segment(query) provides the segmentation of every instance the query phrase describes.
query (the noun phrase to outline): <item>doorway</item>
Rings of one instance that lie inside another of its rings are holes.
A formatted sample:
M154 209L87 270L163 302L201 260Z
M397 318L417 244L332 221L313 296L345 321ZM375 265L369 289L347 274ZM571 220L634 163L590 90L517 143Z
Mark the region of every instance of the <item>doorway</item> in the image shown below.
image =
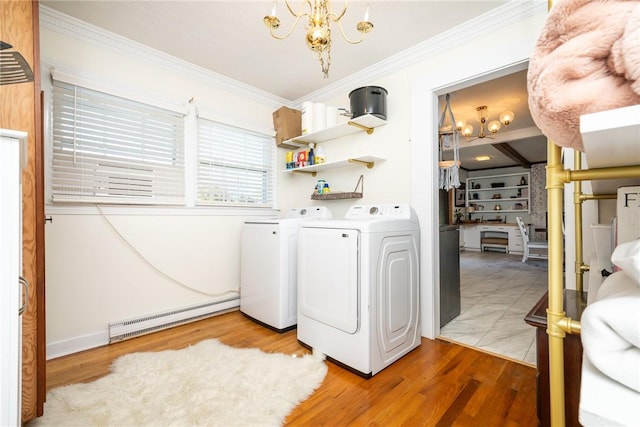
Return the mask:
M535 364L535 330L524 322L525 316L547 289L547 260L523 263L520 256L507 251L490 251L463 250L464 241L461 237L460 265L461 313L442 327L439 337L530 364ZM530 171L532 166L546 164L546 139L536 127L528 112L526 85L526 62L521 68L504 75L487 74L484 80L462 85L446 87L438 91L438 117L444 106L445 95L449 93L451 107L456 121L463 120L475 127L468 139L460 135L460 183L469 185L465 179L481 176L495 176ZM540 214L531 208L533 200L508 202L506 210L483 212L474 209L485 209L483 205L470 202L473 195L468 192L467 203L458 204L459 195L443 198L441 189L438 199L439 221L443 224L444 211L449 213L447 220L452 223L455 213L462 213L461 234L468 223L471 228L479 221L496 221L495 217L506 226L516 226L515 216L521 216L529 223L539 222L546 210L546 197L544 205L538 203ZM493 135L486 127L489 120L497 120L501 112L508 109L516 112L514 120ZM440 159L453 160L453 149L442 151ZM481 124L477 114L483 107L488 113L486 122ZM480 199L491 197L489 192L482 193L479 189ZM521 205L519 210L512 209L514 202ZM452 194L466 192L451 189ZM525 202L527 209L521 209Z

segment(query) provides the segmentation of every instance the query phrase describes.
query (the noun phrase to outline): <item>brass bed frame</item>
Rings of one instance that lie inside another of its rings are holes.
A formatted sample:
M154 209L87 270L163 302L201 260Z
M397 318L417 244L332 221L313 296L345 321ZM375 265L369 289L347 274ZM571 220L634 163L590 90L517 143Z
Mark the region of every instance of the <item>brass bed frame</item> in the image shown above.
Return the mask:
M583 261L582 238L582 204L584 200L615 199L617 194L597 195L582 194L581 182L588 180L633 178L640 178L640 165L591 169L582 169L581 153L576 151L574 155L574 169L564 169L561 158L561 148L548 139L547 150L546 186L548 203L549 238L547 332L549 343L549 372L551 425L561 427L565 426L564 377L564 353L563 340L567 333L579 335L581 328L580 321L567 317L564 311L563 291L564 287L563 273L564 239L562 230L564 185L574 181L575 238L576 252L575 270L576 278L576 290L582 293L583 275L589 268Z

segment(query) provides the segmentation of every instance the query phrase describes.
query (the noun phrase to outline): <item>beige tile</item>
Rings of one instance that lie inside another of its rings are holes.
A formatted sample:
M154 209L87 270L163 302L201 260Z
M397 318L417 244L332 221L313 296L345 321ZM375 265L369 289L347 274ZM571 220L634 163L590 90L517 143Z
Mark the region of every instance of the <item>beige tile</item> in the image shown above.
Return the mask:
M547 260L538 260L521 263L521 256L511 255L495 252L470 252L462 251L461 256L461 314L442 328L441 335L445 338L531 364L535 364L536 353L535 344L535 328L524 323L524 317L547 290Z

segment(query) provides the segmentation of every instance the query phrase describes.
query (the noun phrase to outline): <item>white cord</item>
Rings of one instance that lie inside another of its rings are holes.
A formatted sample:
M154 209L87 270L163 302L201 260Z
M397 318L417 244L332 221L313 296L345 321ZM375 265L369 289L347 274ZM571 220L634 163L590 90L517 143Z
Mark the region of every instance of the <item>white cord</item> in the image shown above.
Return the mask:
M220 297L232 293L239 294L239 290L229 290L219 293L213 294L205 292L187 285L165 273L155 266L138 251L115 227L106 216L99 205L96 206L102 217L110 228L122 241L125 245L156 273L168 280L188 290L210 297Z

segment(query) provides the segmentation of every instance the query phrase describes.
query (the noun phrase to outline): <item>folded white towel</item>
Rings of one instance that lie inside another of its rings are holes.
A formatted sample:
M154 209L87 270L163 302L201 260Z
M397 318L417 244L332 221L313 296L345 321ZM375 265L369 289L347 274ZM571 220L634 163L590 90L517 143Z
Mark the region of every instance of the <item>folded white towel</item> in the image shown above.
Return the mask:
M598 293L598 299L587 307L583 313L581 320L582 328L581 332L584 354L598 370L612 379L640 393L640 288L632 278L623 271L612 274L604 281Z
M621 244L616 247L611 256L612 263L621 269L632 279L636 282L636 285L640 286L640 241L639 239Z

